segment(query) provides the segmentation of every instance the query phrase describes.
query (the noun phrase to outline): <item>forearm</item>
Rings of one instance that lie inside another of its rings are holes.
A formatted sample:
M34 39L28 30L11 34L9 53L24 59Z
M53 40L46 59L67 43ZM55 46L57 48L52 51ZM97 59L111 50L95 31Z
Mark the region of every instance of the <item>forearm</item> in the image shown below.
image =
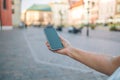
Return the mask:
M74 48L71 49L71 50L67 52L67 55L72 58L90 67L98 71L108 75L111 75L117 67L117 66L113 64L115 64L113 58L114 60L114 58L110 56L106 56L104 55L91 53L87 52Z

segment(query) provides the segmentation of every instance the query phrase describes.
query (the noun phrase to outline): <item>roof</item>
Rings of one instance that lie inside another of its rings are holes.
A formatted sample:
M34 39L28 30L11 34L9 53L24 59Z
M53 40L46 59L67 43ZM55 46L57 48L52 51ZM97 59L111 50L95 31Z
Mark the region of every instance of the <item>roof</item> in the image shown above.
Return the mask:
M45 4L35 4L33 5L26 10L28 10L41 11L51 11L51 7L49 5Z

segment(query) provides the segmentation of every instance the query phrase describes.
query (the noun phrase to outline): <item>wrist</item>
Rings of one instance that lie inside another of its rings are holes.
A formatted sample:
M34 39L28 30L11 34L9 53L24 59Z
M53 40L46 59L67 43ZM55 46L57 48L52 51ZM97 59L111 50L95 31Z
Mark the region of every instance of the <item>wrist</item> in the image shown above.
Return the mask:
M67 56L72 57L75 52L76 52L76 48L72 47L71 46L68 50L67 48L66 54Z

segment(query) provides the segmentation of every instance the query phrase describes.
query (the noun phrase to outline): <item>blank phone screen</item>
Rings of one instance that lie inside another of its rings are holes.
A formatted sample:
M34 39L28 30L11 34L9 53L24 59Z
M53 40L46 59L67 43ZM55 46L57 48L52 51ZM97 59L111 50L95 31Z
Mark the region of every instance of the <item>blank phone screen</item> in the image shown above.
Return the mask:
M48 41L52 50L56 50L64 48L63 47L63 46L59 37L56 31L53 27L48 27L44 29L45 34Z

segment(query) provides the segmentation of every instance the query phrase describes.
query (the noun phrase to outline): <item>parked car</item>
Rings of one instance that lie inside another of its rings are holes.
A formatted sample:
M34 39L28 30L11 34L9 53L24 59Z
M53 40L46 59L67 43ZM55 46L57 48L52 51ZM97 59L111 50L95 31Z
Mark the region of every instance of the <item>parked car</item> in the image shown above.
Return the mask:
M82 28L84 27L77 28L73 27L69 27L68 32L71 33L75 33L73 34L80 33L82 32Z
M55 29L58 31L62 31L63 27L64 26L59 26Z

